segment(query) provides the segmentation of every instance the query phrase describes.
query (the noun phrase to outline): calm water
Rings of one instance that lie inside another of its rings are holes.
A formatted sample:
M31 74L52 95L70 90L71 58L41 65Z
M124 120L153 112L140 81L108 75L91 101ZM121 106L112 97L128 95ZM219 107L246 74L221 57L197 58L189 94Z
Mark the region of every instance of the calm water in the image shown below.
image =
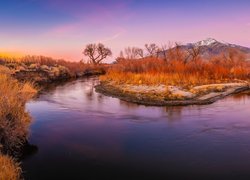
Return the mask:
M30 143L38 146L38 152L26 158L22 164L26 179L109 179L186 179L192 177L192 179L250 179L250 95L246 93L226 98L211 105L178 107L146 107L125 102L99 94L94 91L94 85L99 82L96 78L79 80L55 87L45 92L37 99L27 104L27 108L35 120L31 127Z

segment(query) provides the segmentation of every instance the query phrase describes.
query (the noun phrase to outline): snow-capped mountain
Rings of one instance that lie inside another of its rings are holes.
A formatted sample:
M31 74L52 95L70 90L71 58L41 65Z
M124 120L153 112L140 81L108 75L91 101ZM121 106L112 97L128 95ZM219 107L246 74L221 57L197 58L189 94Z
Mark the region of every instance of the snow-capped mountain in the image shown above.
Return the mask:
M208 46L218 42L218 41L212 38L207 38L207 39L200 41L196 43L193 43L194 46Z
M224 42L221 42L216 40L212 38L207 38L207 39L194 43L188 43L187 45L183 45L180 47L187 50L195 47L199 47L201 55L204 57L209 57L223 53L227 53L230 49L234 49L243 53L250 55L250 48Z
M208 59L213 56L219 55L223 53L226 54L228 53L230 49L233 49L243 53L246 54L248 60L250 60L250 48L241 46L240 45L232 44L226 42L222 42L218 41L215 39L211 38L207 38L207 39L199 41L195 43L189 43L185 45L180 45L179 47L183 50L189 51L190 50L193 48L199 48L200 54L204 59ZM158 57L163 57L164 59L166 52L169 50L167 50L158 53Z

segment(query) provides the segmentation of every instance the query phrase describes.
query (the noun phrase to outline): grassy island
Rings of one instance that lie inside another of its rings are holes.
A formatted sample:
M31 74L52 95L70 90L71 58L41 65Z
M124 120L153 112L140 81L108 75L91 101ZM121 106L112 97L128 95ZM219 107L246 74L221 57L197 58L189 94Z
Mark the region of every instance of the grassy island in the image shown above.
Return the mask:
M148 105L178 105L201 104L206 104L214 102L219 99L234 93L237 93L249 89L250 68L250 64L240 52L233 51L206 59L199 56L191 57L183 50L175 49L168 53L165 59L154 57L149 57L137 59L133 59L121 58L110 68L106 74L100 77L101 83L100 85L96 87L97 91L128 101Z

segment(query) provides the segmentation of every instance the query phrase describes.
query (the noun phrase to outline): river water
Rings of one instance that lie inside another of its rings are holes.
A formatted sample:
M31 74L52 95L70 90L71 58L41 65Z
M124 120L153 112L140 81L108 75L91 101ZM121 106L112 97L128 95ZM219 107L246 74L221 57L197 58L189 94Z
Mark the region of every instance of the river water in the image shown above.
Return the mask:
M38 152L25 158L22 163L25 179L35 180L40 179L116 179L189 179L250 179L250 93L245 93L226 98L210 105L177 107L148 107L125 102L115 98L105 96L95 92L94 87L98 82L98 78L86 78L62 84L44 91L38 98L27 104L27 108L34 119L31 127L29 143L38 146Z

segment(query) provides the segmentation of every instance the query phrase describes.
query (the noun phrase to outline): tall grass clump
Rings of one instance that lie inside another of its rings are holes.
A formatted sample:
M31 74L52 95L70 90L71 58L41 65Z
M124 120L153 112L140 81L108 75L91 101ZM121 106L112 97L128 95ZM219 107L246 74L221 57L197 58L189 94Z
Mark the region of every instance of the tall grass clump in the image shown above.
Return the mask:
M21 177L21 171L22 173L19 163L16 162L13 158L9 156L3 155L0 154L0 180L19 180Z
M2 146L1 150L5 152L10 152L15 149L21 146L26 139L31 119L29 115L25 110L25 103L37 92L32 86L32 84L28 83L20 83L16 80L11 78L8 74L1 72L2 71L6 71L6 68L0 67L0 93L1 94L0 99L0 142Z
M20 149L27 139L28 134L28 130L31 122L31 118L28 113L25 109L25 104L28 100L32 98L36 92L31 83L21 83L9 76L11 73L7 67L0 66L0 179L19 179L20 173L20 169L18 165L15 160L3 154L14 155L18 155Z

